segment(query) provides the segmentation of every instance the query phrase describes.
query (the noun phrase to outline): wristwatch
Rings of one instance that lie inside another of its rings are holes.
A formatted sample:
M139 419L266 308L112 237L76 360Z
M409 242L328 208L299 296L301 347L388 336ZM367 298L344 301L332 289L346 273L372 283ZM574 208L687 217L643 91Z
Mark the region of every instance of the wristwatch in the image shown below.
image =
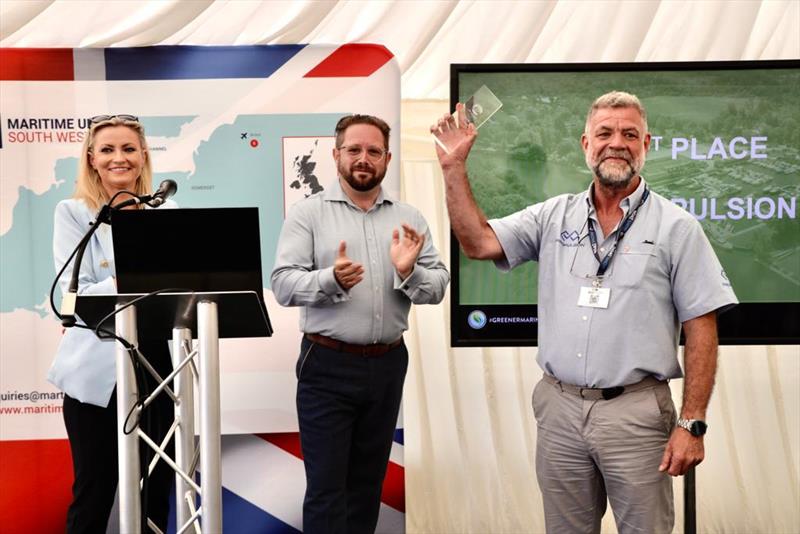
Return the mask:
M697 437L702 436L706 433L707 429L707 425L704 421L696 419L685 419L679 418L676 425L690 432L692 435Z

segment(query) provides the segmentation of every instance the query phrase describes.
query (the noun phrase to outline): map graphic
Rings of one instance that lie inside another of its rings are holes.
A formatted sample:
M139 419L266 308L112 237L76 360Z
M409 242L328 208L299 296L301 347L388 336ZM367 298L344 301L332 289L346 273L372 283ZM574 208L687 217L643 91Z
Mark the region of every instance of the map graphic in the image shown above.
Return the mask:
M45 380L64 331L49 309L48 296L55 273L52 254L53 214L58 202L73 195L81 146L90 117L100 114L131 113L138 116L145 127L153 172L153 187L170 178L179 186L174 198L180 207L255 207L259 209L264 299L275 332L271 338L220 339L220 418L222 423L225 509L237 512L225 516L225 532L239 532L256 523L269 532L295 532L302 528L303 470L294 400L296 381L294 370L299 338L299 308L278 306L269 288L269 277L286 207L336 178L328 139L342 115L359 112L378 115L399 128L400 71L390 51L380 45L281 45L224 47L169 46L62 49L18 49L2 69L7 75L0 85L0 328L0 456L17 458L21 471L6 473L8 480L25 480L4 494L12 529L22 532L48 532L63 528L63 512L69 500L70 462L62 411L63 393ZM378 529L384 532L402 532L404 524L402 430L393 447L387 478L391 492L384 491ZM281 488L276 494L252 493L252 465L270 464L261 487ZM45 511L26 508L39 497L54 503ZM309 139L313 145L285 143L283 139Z
M332 153L336 139L332 136L324 137L284 137L282 141L283 151L284 200L285 204L284 209L288 211L289 206L302 199L326 189L331 183L337 179L337 172Z
M269 288L269 275L285 209L304 195L284 198L275 194L291 176L293 180L314 181L316 189L336 178L330 150L334 139L328 136L342 114L299 114L295 115L239 115L232 124L221 125L196 146L186 146L185 139L190 138L192 116L140 118L146 129L154 171L154 187L164 179L174 179L179 187L174 198L180 207L231 207L254 206L259 207L264 288ZM13 207L11 228L0 236L0 254L3 259L3 268L0 272L0 314L20 309L34 311L42 316L50 315L49 306L45 304L55 272L52 253L53 215L56 204L63 199L71 197L74 191L80 145L75 144L76 157L59 158L52 162L53 185L43 193L36 193L20 182L18 186L18 199ZM293 172L284 179L283 157L291 161ZM168 170L171 165L187 170ZM283 139L286 134L298 136Z

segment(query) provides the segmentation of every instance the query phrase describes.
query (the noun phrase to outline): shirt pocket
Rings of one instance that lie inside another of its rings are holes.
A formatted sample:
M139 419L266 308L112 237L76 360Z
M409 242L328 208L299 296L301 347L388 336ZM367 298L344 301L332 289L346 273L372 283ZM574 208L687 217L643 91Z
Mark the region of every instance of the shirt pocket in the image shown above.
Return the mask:
M656 248L654 244L645 243L634 246L623 246L617 253L615 258L613 258L613 272L611 277L613 285L618 287L633 288L639 286L649 266L655 262Z
M559 259L559 263L570 265L570 274L575 277L585 280L592 280L596 275L599 264L592 252L587 240L577 246L568 248L566 247L558 251L562 255ZM542 267L539 268L541 273Z

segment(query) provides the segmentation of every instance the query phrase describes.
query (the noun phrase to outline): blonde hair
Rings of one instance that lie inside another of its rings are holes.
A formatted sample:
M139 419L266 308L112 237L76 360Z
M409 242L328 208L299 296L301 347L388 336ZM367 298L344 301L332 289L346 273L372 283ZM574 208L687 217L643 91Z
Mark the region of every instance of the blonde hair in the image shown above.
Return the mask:
M149 194L152 189L152 170L143 126L138 121L124 120L118 117L113 117L107 120L92 124L86 135L82 146L76 182L76 187L73 198L83 200L90 209L97 210L110 200L97 171L91 166L90 157L94 148L94 141L98 132L108 127L124 126L134 131L137 135L143 152L144 160L140 175L136 181L133 193L138 196Z
M648 132L647 123L647 116L646 111L637 96L626 92L618 91L612 91L597 98L592 104L587 115L585 126L585 132L588 133L591 119L598 109L615 108L634 108L638 110L642 118L644 125L644 131Z

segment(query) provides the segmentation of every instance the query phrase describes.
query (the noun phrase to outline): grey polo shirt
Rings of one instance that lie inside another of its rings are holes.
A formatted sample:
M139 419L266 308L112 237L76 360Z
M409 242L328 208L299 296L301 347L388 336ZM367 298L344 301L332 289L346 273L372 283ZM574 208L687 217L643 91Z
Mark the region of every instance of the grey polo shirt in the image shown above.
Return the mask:
M432 238L426 222L418 210L407 204L391 200L381 191L374 205L365 213L346 196L338 181L326 190L296 203L288 214L280 234L275 264L271 277L271 288L278 302L285 306L303 306L299 328L306 333L317 333L350 343L360 344L387 343L398 339L408 327L407 317L411 303L422 304L441 302L449 280L449 274L432 242ZM404 221L426 236L424 244L411 275L404 282L398 276L389 256L393 229L401 230ZM346 255L364 266L365 272L363 280L347 292L334 280L333 267L341 239L347 243Z
M610 288L610 301L607 309L578 306L581 286L590 286L600 264L592 252L588 235L588 217L592 218L600 247L599 256L603 258L616 239L616 229L604 237L595 213L590 187L586 192L555 197L503 218L489 221L505 253L505 260L495 262L500 270L508 270L528 260L539 261L538 301L539 311L539 343L538 362L543 370L566 383L591 387L612 387L634 383L650 375L662 379L682 377L677 355L681 323L715 310L722 311L738 302L719 261L701 227L692 215L651 190L629 230L620 243L603 280L602 287ZM637 189L619 203L625 215L641 200L645 185L642 178Z

